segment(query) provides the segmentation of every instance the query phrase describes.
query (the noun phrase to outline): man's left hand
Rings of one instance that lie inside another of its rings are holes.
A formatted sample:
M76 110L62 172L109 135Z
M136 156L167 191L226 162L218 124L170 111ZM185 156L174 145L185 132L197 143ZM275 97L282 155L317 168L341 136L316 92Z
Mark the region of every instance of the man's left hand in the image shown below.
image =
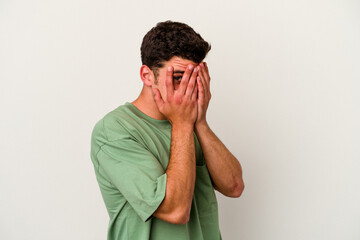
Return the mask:
M211 97L210 86L210 77L208 68L207 63L203 62L199 64L200 68L200 70L198 73L197 81L198 91L198 112L197 119L195 125L195 127L203 124L207 125L206 118L206 114Z

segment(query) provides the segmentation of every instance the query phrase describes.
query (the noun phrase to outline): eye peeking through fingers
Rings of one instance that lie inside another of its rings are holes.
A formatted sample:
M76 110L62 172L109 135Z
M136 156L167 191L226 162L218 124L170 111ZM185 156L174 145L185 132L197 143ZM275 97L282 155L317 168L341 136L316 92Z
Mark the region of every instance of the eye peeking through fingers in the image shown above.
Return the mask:
M180 83L182 79L184 72L185 71L179 70L175 70L173 73L173 79L175 82L176 83Z
M173 80L180 82L182 79L182 75L173 75Z

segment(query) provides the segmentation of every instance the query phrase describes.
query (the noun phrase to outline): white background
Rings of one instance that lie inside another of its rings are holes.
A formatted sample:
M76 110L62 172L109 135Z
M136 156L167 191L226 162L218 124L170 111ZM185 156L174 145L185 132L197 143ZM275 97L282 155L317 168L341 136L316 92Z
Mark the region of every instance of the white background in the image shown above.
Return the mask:
M360 5L358 1L345 0L199 1L112 1L64 0L60 1L38 0L0 0L0 147L0 239L77 239L106 239L108 217L99 191L90 157L90 137L93 126L105 114L125 102L135 100L142 86L139 76L140 60L140 44L145 33L158 22L170 19L187 23L213 45L207 60L211 72L213 96L208 115L211 127L242 163L246 189L240 199L230 199L218 194L221 230L224 239L259 240L360 240L360 96Z

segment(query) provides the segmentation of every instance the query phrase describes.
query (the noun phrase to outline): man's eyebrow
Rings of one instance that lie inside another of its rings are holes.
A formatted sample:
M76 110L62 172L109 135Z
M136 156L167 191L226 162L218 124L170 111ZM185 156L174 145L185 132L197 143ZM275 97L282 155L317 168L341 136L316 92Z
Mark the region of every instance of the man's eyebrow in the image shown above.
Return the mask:
M184 71L176 70L178 71L174 71L173 74L179 73L184 74Z

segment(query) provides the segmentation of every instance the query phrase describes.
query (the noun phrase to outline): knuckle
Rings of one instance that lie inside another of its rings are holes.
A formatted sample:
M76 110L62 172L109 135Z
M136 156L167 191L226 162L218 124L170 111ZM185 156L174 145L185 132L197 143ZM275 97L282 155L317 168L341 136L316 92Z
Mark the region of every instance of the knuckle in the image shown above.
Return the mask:
M190 75L186 75L184 74L183 78L182 76L182 81L180 82L184 82L187 83L188 82L190 77L188 76Z
M192 80L188 85L188 88L193 89L195 84L194 83Z
M181 96L176 96L175 98L175 102L178 104L181 104L183 100Z
M181 84L180 82L180 86L182 86L182 88L186 89L186 87L188 84L188 80L186 79L182 79Z

